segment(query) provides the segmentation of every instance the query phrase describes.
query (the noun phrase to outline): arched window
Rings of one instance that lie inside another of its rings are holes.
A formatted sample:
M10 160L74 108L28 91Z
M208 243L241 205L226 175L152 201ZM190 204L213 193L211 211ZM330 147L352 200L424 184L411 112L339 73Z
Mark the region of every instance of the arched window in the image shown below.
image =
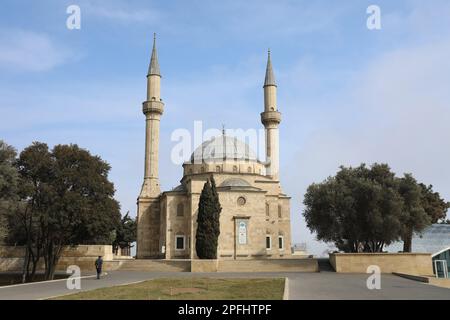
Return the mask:
M266 204L266 216L269 217L270 216L269 205L270 204Z
M203 165L201 168L201 173L204 173L205 172L205 168Z
M216 166L216 172L220 172L221 171L221 167L220 166Z
M182 203L179 203L177 206L177 216L179 217L184 216L184 207Z
M237 173L238 171L238 167L237 166L233 166L233 173Z
M282 218L282 206L280 205L278 205L278 218Z
M248 167L248 170L247 168L248 173L252 173L252 167Z

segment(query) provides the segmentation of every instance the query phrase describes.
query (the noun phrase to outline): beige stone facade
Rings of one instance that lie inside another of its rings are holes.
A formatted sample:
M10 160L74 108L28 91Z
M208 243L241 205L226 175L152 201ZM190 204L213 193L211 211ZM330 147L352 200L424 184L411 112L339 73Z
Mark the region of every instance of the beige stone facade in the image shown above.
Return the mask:
M211 175L215 179L222 209L220 217L220 233L218 251L218 259L234 259L289 258L291 254L290 197L283 193L279 179L279 138L278 127L282 119L276 104L276 86L269 54L264 87L264 110L261 114L261 119L266 131L266 158L264 163L258 159L248 145L224 133L204 143L195 150L190 160L183 165L183 176L178 187L170 191L161 192L159 187L158 172L159 124L163 113L163 106L160 96L160 72L154 43L151 61L147 79L147 100L142 104L146 120L145 167L144 182L138 200L138 225L137 258L196 259L195 239L199 197L204 184Z

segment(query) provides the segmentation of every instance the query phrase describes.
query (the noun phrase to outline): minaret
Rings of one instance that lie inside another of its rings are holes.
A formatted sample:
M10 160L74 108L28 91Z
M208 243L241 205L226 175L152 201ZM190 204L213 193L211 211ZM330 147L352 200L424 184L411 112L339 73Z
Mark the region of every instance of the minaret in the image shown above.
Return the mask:
M145 143L145 155L144 180L138 200L137 239L137 258L156 258L161 256L160 237L160 205L159 201L160 189L158 170L159 142L160 118L163 113L163 109L164 105L160 96L160 83L161 77L156 48L156 38L154 34L152 54L147 76L147 99L143 103L143 110L146 120Z
M144 182L140 197L159 196L160 190L158 172L159 138L160 118L163 113L163 109L164 105L160 96L160 85L161 77L156 48L156 37L154 34L153 47L150 64L148 69L147 80L147 99L143 104L143 112L146 118L145 158Z
M281 114L278 112L276 96L277 91L277 87L272 67L270 49L268 52L268 58L265 77L264 87L264 112L261 113L261 121L265 128L266 148L266 175L272 177L273 180L279 180L279 131L278 127L281 121Z

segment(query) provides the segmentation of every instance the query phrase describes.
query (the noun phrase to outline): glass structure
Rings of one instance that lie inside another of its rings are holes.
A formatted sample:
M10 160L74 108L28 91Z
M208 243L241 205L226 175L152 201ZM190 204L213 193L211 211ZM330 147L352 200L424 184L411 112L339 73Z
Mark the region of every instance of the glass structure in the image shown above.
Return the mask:
M445 260L447 263L447 267L450 274L450 224L434 224L429 227L421 234L415 235L412 240L412 252L425 253L431 253L433 261L438 260ZM403 247L403 242L398 242L387 247L388 252L401 252ZM439 269L437 273L441 273ZM434 262L433 267L434 269Z

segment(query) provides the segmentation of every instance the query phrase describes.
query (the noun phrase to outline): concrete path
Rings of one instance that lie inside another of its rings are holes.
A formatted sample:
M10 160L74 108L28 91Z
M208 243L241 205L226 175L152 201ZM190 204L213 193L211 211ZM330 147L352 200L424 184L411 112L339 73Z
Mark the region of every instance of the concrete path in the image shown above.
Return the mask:
M289 277L289 296L290 300L318 300L322 299L345 300L427 300L450 300L450 289L442 288L419 282L403 278L390 274L381 274L381 289L368 290L366 283L369 274L341 274L333 272L319 272L321 273L301 274L296 274Z
M169 272L165 273L147 272L113 271L99 280L92 276L81 279L81 290L69 290L66 286L66 280L58 280L51 282L36 283L4 287L0 287L0 300L11 299L17 300L30 299L44 299L61 295L75 293L104 287L108 287L142 281L154 278L165 278L180 277L184 278L201 277L230 278L289 277L289 296L290 300L317 299L444 299L450 300L450 289L441 288L402 278L392 275L382 275L381 284L381 290L368 290L366 286L367 274L339 274L332 272L310 273L194 273L179 273Z

